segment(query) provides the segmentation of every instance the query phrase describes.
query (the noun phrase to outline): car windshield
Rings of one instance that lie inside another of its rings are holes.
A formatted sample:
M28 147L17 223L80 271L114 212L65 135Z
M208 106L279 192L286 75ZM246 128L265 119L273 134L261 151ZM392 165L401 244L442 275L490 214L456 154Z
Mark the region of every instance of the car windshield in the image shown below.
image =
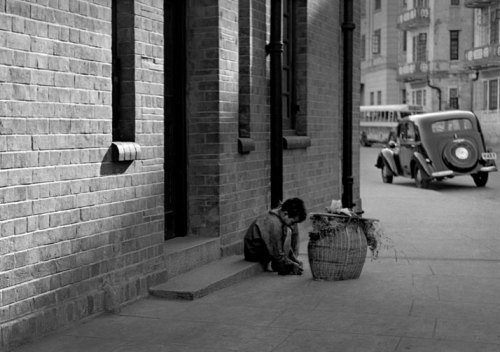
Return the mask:
M469 119L459 118L460 119L455 119L439 121L432 124L432 132L434 133L453 132L465 130L472 130L472 124Z

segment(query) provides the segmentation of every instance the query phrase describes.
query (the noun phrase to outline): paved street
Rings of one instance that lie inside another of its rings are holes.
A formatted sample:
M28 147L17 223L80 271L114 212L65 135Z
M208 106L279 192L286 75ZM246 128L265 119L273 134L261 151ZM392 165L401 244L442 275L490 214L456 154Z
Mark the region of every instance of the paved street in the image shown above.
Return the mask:
M362 148L362 198L366 216L380 219L388 236L393 239L393 247L384 250L378 260L366 262L360 279L336 282L313 281L308 267L303 276L280 277L264 273L193 302L146 299L124 308L119 315L104 315L80 325L15 350L19 352L78 351L95 352L128 351L219 351L288 351L361 351L399 352L406 351L467 351L500 351L500 242L498 231L500 224L499 207L500 175L495 174L486 188L478 190L469 177L434 185L428 190L417 189L411 180L395 178L394 184L382 184L378 169L373 168L377 148ZM304 240L301 256L307 261Z

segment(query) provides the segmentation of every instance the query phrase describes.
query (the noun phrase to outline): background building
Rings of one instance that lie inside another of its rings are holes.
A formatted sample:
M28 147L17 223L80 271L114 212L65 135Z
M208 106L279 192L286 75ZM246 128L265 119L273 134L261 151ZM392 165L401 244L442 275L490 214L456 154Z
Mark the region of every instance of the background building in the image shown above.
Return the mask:
M482 127L488 146L500 152L500 122L499 99L500 60L500 1L470 1L465 1L465 5L473 11L473 46L465 51L465 56L466 64L471 71L470 75L473 89L473 102L472 109L480 119Z
M404 85L397 80L398 74L398 65L399 41L400 33L396 26L397 17L399 13L400 4L399 0L376 1L370 0L364 0L360 2L362 7L361 20L361 105L401 104L405 102L406 96L403 92Z
M466 8L462 1L454 0L447 1L427 0L415 1L403 1L403 6L397 20L398 28L402 31L400 49L400 59L398 79L405 84L404 90L406 94L408 103L422 105L428 111L436 111L452 109L460 109L471 110L472 104L470 72L465 64L465 50L472 45L472 12Z
M252 219L269 208L273 198L303 197L309 211L319 211L343 195L342 167L343 134L344 80L344 4L354 3L354 23L359 27L359 3L324 0L284 0L279 16L271 12L271 1L205 0L152 0L0 1L0 333L2 347L40 336L70 323L147 295L149 287L191 268L242 251L242 235ZM353 138L353 199L359 205L359 152L357 138ZM282 46L270 42L270 28L283 22L283 59L269 63ZM354 30L354 87L359 87L359 32ZM276 126L276 111L283 110L283 123ZM358 111L359 97L357 91L352 101L354 111ZM283 81L283 89L271 97L277 82ZM358 136L357 116L354 112L353 135ZM282 131L283 138L270 134L272 127Z
M440 1L434 0L397 1L364 0L361 9L361 105L397 104L402 103L420 105L427 111L436 111L454 109L473 110L479 118L482 125L487 145L496 150L500 149L499 92L500 65L498 45L500 41L500 2L493 0Z

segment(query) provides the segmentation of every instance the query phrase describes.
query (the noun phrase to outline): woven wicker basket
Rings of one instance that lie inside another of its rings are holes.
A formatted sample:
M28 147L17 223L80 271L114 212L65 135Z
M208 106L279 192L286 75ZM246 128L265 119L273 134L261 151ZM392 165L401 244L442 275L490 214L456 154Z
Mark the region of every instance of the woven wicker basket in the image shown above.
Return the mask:
M359 278L367 255L367 242L362 221L360 218L329 214L312 214L311 218L313 227L308 245L308 256L311 272L315 280L332 280L336 281L340 280L355 279Z

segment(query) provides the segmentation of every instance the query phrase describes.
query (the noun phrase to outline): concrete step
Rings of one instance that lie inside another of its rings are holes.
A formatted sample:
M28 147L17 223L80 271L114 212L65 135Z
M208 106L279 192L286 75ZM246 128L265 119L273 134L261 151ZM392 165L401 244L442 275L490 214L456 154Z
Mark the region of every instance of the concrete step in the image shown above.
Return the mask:
M241 255L234 255L217 260L174 277L163 283L150 288L150 294L154 296L164 298L193 300L204 296L210 293L241 281L262 271L262 267L257 263L246 262Z
M151 264L149 270L151 273L148 279L148 286L153 286L165 282L173 277L177 276L193 269L199 267L216 260L220 259L220 240L217 238L211 238L192 236L179 237L165 241L162 255L158 261Z

